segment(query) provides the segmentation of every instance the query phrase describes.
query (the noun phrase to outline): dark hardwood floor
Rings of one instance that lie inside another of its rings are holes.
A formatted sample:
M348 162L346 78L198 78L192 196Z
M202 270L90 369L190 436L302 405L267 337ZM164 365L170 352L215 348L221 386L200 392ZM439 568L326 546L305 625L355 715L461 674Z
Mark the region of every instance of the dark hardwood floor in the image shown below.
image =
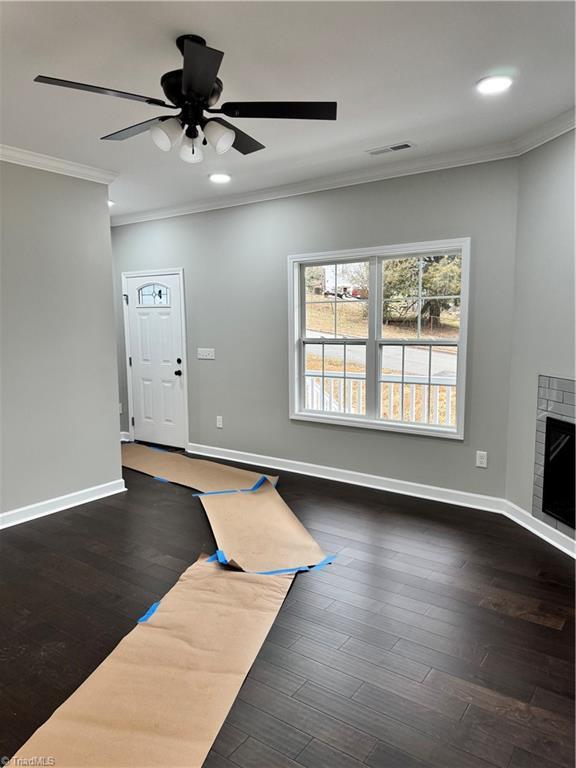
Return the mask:
M322 571L299 575L206 762L204 768L427 768L550 768L573 765L573 649L574 645L573 562L505 517L281 472L280 493L326 551L339 553L335 564ZM11 528L2 533L0 576L2 615L0 626L0 756L10 756L90 674L153 602L161 597L201 552L214 552L214 540L199 501L186 489L126 470L128 492Z

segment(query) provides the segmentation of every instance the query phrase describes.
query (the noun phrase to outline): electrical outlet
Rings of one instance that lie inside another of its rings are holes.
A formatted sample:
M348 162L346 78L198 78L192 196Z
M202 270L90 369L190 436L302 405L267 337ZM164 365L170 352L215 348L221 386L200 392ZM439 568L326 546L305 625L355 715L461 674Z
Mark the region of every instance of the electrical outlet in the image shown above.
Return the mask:
M486 451L476 451L476 467L481 468L487 468L488 460L488 455Z
M223 427L223 417L221 416L217 416L216 419L216 427L220 429L224 428Z
M206 360L215 360L215 348L197 348L197 359Z

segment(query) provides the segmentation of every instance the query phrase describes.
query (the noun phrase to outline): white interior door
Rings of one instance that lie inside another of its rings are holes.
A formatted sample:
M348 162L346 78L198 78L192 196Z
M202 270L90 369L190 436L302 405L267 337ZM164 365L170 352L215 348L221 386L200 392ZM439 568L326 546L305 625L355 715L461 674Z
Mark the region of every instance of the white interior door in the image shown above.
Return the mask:
M186 447L187 435L187 403L186 367L184 341L183 288L181 271L163 274L124 275L124 287L128 302L124 307L127 314L129 382L132 393L131 411L134 439L176 447Z

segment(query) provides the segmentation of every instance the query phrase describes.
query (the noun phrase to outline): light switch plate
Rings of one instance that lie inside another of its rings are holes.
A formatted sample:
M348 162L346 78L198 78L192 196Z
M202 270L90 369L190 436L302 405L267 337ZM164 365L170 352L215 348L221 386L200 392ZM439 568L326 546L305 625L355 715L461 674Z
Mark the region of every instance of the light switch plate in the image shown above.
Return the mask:
M215 359L215 348L197 348L197 359L206 360L211 360Z

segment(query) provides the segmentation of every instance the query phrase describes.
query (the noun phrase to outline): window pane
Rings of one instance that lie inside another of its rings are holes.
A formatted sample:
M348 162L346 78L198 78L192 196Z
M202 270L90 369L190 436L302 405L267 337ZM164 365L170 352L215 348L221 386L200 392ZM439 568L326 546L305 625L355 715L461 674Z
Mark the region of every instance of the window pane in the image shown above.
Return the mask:
M460 317L460 299L438 298L429 299L425 298L422 300L421 323L421 337L426 338L457 339L459 335Z
M337 372L343 375L344 373L344 345L339 344L335 345L324 345L324 371L326 375L329 372Z
M315 266L305 267L304 272L304 278L306 298L306 302L321 301L334 297L336 278L335 265L325 265L323 266Z
M384 345L381 349L381 377L384 379L401 380L402 376L403 362L403 347L394 345Z
M369 266L368 262L358 262L354 263L337 264L336 291L336 296L337 300L352 301L359 299L368 299L369 291Z
M346 346L346 375L349 376L360 375L365 377L366 373L366 345L350 344Z
M333 338L335 335L335 302L325 302L321 303L317 303L308 303L305 308L306 318L305 333L307 337L329 337Z
M422 296L459 296L461 291L461 255L440 255L438 256L426 256L422 257Z
M305 376L305 408L308 410L322 410L323 405L322 386L322 378L313 376Z
M317 372L322 373L322 345L312 344L305 344L305 374Z
M420 384L428 382L430 355L430 347L426 346L415 345L405 347L404 358L404 381L407 383L416 383Z
M401 384L389 383L384 382L380 386L380 415L382 419L392 421L399 421L401 417Z
M457 363L457 358L458 354L457 347L433 346L431 352L431 383L436 384L445 384L456 385Z
M416 423L426 423L428 414L428 386L420 384L404 384L403 411L403 420L407 422Z
M364 338L368 337L368 301L353 300L351 301L339 301L336 305L336 335L339 337L354 338Z
M401 299L413 297L418 297L419 265L419 257L408 257L406 258L383 260L383 295L384 299Z
M333 376L327 375L324 379L324 411L344 413L344 380L343 376Z
M456 386L445 386L430 386L430 423L434 425L449 427L454 427L456 424Z
M357 415L365 415L366 411L366 384L365 379L347 378L345 381L346 392L345 393L346 397L345 406L346 413Z
M383 338L391 338L416 339L418 336L418 299L409 299L402 301L385 301L383 305L383 321L382 334Z

